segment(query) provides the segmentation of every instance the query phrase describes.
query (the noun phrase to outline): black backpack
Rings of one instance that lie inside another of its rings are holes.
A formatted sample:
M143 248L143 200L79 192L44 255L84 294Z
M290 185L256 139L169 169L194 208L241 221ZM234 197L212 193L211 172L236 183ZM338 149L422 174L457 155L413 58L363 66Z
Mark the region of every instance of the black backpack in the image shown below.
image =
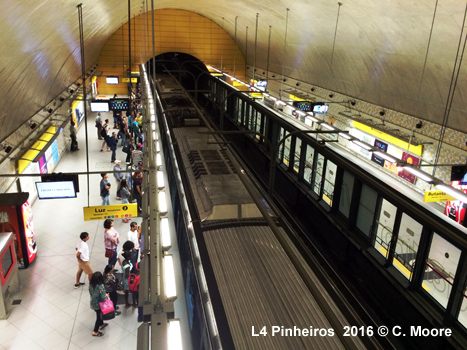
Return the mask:
M105 138L108 136L106 132L106 128L107 127L103 126L100 132L100 135Z

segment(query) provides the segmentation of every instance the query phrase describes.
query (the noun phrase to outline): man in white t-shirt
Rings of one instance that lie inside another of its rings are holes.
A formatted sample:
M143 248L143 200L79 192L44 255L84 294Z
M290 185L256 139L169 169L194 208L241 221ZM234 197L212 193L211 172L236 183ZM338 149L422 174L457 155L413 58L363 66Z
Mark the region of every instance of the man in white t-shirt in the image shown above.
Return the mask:
M91 280L92 275L93 271L90 264L90 257L89 248L87 242L90 238L88 232L81 232L80 237L81 241L79 241L76 247L76 255L78 262L79 267L78 271L76 275L76 282L74 287L77 288L85 284L85 283L79 281L83 272L88 275L88 279Z
M135 266L138 260L140 245L141 226L140 226L135 222L131 222L130 227L130 231L128 231L128 237L127 235L128 240L133 242L135 246L134 245L134 249L132 253L131 262L133 266Z

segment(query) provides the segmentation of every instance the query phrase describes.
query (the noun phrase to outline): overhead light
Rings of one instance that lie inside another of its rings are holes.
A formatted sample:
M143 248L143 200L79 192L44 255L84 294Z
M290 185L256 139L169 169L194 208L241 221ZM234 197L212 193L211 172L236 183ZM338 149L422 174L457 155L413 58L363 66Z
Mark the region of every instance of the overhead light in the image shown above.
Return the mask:
M160 145L159 141L156 141L156 153L159 153L160 151Z
M390 155L385 152L379 151L373 151L373 154L375 154L380 157L392 163L395 163L399 160Z
M352 140L352 142L361 147L362 148L363 148L369 151L373 148L372 147L359 140Z
M156 154L156 165L157 167L161 167L162 165L162 159L160 153Z
M167 350L183 350L181 337L181 333L180 320L178 319L169 319L168 321L167 336Z
M320 125L326 129L327 129L331 131L336 129L334 128L328 124L324 123L323 123Z
M170 234L169 219L167 218L162 218L160 221L160 230L161 238L162 250L166 251L170 249L171 247L171 239Z
M281 100L277 100L276 103L279 105L286 105L286 103Z
M158 170L157 173L157 186L159 189L163 189L165 186L164 179L164 175L162 171Z
M306 113L300 110L295 110L296 114L303 116L307 114Z
M164 215L167 214L168 208L166 199L166 195L165 191L160 191L158 194L158 202L160 215Z
M318 122L320 121L316 118L311 115L313 114L309 114L308 113L307 118L314 122Z
M171 301L175 300L177 296L175 280L175 276L173 262L173 256L171 255L166 255L163 257L164 271L164 282L166 298Z
M340 132L339 135L340 136L348 140L350 140L352 137L346 133Z
M156 131L156 125L153 121L153 123L151 123L152 130L155 131Z
M157 132L153 131L153 140L156 140L156 133Z
M441 190L447 194L451 196L464 203L467 203L467 194L458 190L448 185L444 184L436 184L435 187Z
M429 175L411 166L402 166L402 168L412 174L425 181L426 182L430 183L433 182L434 179Z

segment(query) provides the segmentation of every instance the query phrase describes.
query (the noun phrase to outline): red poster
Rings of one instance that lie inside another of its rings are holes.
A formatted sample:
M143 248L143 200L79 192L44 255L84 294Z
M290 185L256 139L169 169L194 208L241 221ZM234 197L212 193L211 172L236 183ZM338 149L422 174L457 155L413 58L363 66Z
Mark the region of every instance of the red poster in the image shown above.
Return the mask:
M416 165L419 164L420 160L419 158L405 152L403 152L402 160L407 162L408 164L412 164ZM398 175L407 181L413 184L415 181L415 175L412 174L403 169L402 168L399 172L398 170Z
M466 226L466 223L464 221L467 207L467 203L460 201L447 201L445 209L445 215L449 217L457 222L463 226ZM467 185L461 185L459 181L452 181L451 184L452 187L463 191L467 194Z
M33 226L33 220L32 209L30 205L28 199L21 207L23 215L24 230L25 234L27 250L27 254L29 262L29 265L35 259L37 248L34 231Z

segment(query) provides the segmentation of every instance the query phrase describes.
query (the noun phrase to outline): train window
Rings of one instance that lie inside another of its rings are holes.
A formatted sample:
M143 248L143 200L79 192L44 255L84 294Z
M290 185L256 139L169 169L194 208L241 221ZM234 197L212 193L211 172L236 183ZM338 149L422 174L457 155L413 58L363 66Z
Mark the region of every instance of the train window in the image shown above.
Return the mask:
M237 98L237 121L241 126L243 119L242 117L243 113L243 100L239 98Z
M326 164L326 172L324 181L323 194L323 200L331 206L332 206L333 197L334 193L335 181L337 169L337 167L334 163L327 159Z
M349 218L349 215L351 203L354 184L354 177L350 172L344 171L340 197L339 204L339 211L347 218Z
M410 280L412 279L413 268L415 263L415 259L418 251L419 242L422 234L423 226L408 215L404 213L402 215L401 222L395 249L393 264L400 273L406 278Z
M454 278L457 268L461 253L459 249L453 245L436 233L434 233L430 248L429 256L426 263L426 267L422 286L424 290L436 300L440 304L446 308L450 295Z
M315 167L314 177L313 190L317 195L321 195L321 186L322 182L324 165L325 159L323 155L322 154L318 154L318 155Z
M297 174L299 170L300 159L301 149L302 140L296 136L295 141L294 162L293 169Z
M262 121L264 120L263 115L259 112L257 112L256 122L255 129L255 130L257 133L262 135ZM256 138L259 140L261 140L261 137L258 135L256 135Z
M283 163L284 153L285 143L282 143L278 152L277 157L281 163L282 161ZM278 143L282 140L285 135L285 130L282 128L280 128L279 136L276 142Z
M394 223L397 211L397 207L388 201L383 198L379 216L376 221L376 235L374 245L375 249L380 253L387 258L390 248L390 246L393 234Z
M291 137L287 137L284 142L283 158L282 161L285 165L289 166L291 149Z
M312 173L314 157L314 148L309 145L307 145L305 162L304 175L304 180L309 184L311 184L312 180Z
M360 199L358 210L356 225L363 233L369 237L373 226L378 195L378 193L374 190L365 184L362 184Z

